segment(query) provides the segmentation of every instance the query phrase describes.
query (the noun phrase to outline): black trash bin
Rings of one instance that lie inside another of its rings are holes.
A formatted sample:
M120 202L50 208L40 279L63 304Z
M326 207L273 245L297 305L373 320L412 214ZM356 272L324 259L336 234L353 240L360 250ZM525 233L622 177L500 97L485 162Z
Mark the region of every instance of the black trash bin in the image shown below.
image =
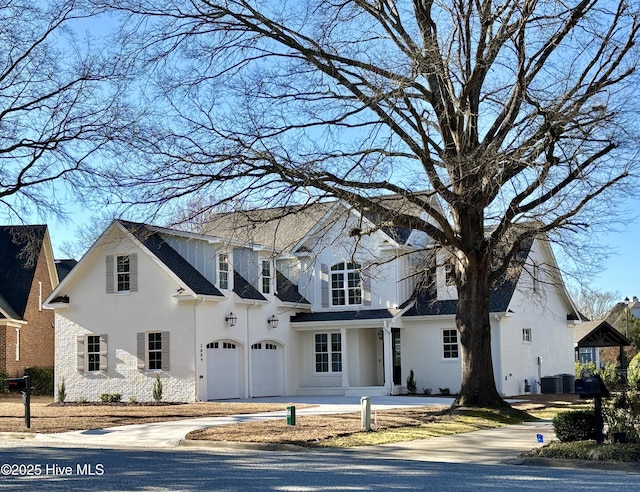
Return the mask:
M562 393L562 378L558 376L548 376L541 378L541 390L542 394L558 394Z
M562 393L574 393L575 375L571 374L561 374L557 376L560 377L562 382Z

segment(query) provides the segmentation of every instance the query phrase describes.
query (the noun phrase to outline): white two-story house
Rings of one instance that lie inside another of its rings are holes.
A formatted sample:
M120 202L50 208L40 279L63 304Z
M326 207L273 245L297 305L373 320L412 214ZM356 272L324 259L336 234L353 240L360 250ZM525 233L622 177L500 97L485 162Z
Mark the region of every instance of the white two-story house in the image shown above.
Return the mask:
M160 376L165 401L191 401L285 395L367 395L404 393L408 373L413 368L418 390L448 388L452 394L459 390L461 354L455 323L456 295L443 265L431 271L436 289L417 289L415 251L428 245L428 238L411 231L377 225L375 215L358 212L340 201L307 206L234 213L213 217L204 233L192 233L115 220L49 297L46 306L56 311L56 386L65 381L67 400L98 400L103 393L121 393L123 400L151 401L153 384ZM496 384L504 396L524 393L526 379L533 392L542 376L573 372L573 320L578 316L556 271L552 250L543 239L527 245L518 275L495 288L490 301Z

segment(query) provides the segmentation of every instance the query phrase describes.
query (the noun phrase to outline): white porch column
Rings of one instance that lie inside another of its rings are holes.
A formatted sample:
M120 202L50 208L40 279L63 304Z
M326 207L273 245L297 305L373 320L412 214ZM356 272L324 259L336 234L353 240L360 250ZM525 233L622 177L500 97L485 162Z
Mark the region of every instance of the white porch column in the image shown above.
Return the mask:
M350 355L348 350L347 333L346 328L341 328L340 333L341 333L342 357L342 388L349 388L349 368ZM328 362L331 364L331 361Z
M391 331L388 326L386 320L383 323L383 350L384 372L384 386L387 390L389 395L392 395L393 391L393 369L392 344Z

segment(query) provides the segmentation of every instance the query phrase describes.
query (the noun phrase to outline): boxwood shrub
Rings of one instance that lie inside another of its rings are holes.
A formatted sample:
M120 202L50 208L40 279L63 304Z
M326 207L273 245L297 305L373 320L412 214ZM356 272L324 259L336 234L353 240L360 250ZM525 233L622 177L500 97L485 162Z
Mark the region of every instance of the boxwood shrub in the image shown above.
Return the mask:
M583 410L578 411L562 412L557 414L553 419L553 424L556 436L561 442L569 442L591 440L595 439L595 415L593 411Z

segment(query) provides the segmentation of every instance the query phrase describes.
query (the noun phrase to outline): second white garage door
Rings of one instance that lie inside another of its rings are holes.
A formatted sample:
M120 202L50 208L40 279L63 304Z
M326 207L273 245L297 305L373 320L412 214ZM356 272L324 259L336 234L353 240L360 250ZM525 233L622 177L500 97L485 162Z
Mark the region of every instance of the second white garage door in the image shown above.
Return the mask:
M284 351L281 346L271 342L261 342L252 345L251 350L252 397L276 396L280 396L284 394L283 387L283 355Z

